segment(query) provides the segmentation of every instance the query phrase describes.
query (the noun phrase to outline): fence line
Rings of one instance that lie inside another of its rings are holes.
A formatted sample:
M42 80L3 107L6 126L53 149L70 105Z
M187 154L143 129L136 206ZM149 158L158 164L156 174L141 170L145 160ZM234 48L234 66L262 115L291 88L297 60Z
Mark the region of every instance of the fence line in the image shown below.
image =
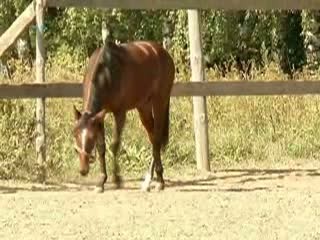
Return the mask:
M198 82L176 83L172 89L171 96L176 97L207 96L256 96L279 95L302 95L309 94L311 95L320 94L320 81L269 81L264 82L260 81L256 82L249 82L235 81L229 82L215 81L213 82ZM82 83L73 83L61 82L59 83L41 83L19 84L14 85L10 84L0 84L0 98L3 99L30 98L78 98L82 96Z

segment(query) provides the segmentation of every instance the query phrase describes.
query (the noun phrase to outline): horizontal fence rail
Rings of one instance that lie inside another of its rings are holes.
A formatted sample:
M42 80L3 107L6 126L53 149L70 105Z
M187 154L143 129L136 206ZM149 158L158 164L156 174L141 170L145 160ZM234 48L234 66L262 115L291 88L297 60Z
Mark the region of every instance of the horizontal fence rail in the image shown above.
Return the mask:
M276 9L280 10L301 9L320 9L320 0L47 0L47 5L53 7L78 7L101 8L111 8L134 9L210 9L233 10L252 10L256 9L263 10L269 10Z
M175 97L206 96L253 96L276 95L293 95L320 94L320 81L289 81L247 82L223 82L199 82L177 83L174 86L171 95ZM38 83L14 85L0 84L0 99L29 98L78 98L82 96L82 84L78 83L67 83L64 82L60 83Z

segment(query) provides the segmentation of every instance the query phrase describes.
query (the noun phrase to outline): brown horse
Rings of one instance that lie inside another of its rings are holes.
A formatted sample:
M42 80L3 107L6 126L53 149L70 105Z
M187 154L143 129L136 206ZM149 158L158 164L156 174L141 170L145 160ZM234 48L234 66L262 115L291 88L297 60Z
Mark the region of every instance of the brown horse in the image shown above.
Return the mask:
M111 112L115 120L115 126L111 145L114 181L120 188L121 181L118 163L116 159L120 143L122 130L124 126L127 111L137 109L140 119L148 134L152 147L153 156L142 186L142 190L149 191L155 169L157 180L157 190L164 190L163 168L161 158L161 149L167 144L169 135L169 115L170 95L175 76L175 68L173 60L169 54L160 44L146 41L139 41L118 45L107 41L102 48L96 49L90 57L83 84L83 110L81 114L74 106L75 119L74 134L76 142L75 148L79 154L80 162L80 172L83 176L88 174L92 150L96 147L100 163L101 176L97 185L97 190L102 193L107 179L105 156L106 150L104 128L104 118L106 113Z

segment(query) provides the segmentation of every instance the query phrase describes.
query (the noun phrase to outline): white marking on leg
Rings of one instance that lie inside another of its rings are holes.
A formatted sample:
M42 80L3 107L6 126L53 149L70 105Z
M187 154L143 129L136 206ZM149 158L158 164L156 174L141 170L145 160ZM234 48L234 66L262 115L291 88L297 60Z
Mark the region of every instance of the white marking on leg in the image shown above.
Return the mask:
M145 191L150 191L150 189L151 179L152 181L151 176L148 172L145 177L145 179L142 184L142 190Z
M96 193L103 193L104 192L104 188L101 186L96 186L94 190Z
M82 146L82 150L85 151L86 142L87 134L88 134L87 129L83 129L81 133L81 140Z

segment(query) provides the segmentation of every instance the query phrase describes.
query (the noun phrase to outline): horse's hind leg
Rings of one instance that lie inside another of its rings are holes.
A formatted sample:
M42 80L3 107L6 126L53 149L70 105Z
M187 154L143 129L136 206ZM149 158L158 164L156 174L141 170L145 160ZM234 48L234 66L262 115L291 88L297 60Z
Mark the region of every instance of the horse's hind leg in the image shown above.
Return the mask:
M151 102L149 102L141 106L137 109L139 113L140 119L148 134L150 142L153 145L154 122L154 119L152 113L152 106ZM146 174L145 179L142 184L142 190L145 191L149 191L150 189L150 185L152 181L154 172L155 165L155 161L152 157L151 162L148 171Z
M157 177L157 187L156 185L157 190L164 190L165 184L163 177L163 168L161 156L161 149L167 145L169 138L169 119L170 97L170 91L168 95L164 95L167 97L160 97L156 99L153 103L154 126L154 135L153 152L153 156L155 160L155 170Z
M111 144L111 150L113 154L113 158L112 162L113 168L113 181L116 185L117 188L120 188L122 182L120 174L120 170L119 165L117 160L117 156L121 140L122 131L124 126L126 117L126 113L124 112L120 112L118 113L114 113L115 123L115 127L113 133L113 141Z
M153 100L152 105L154 124L153 131L152 152L153 156L153 160L151 165L155 170L157 177L157 182L156 189L159 190L163 190L165 185L163 177L163 167L161 157L161 148L163 144L167 141L166 130L167 132L166 120L167 122L168 107L167 100L164 98L157 98Z

